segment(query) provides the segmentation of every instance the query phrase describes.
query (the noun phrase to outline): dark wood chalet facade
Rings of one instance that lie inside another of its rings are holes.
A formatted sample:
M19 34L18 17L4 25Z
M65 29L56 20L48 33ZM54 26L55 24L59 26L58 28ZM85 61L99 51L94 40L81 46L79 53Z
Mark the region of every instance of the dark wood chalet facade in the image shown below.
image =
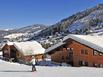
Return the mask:
M69 35L65 37L63 41L63 43L60 43L47 49L46 52L46 54L51 56L51 60L55 62L61 63L65 63L70 64L73 66L79 67L80 66L96 67L103 67L103 47L102 49L103 44L100 43L103 43L103 36L102 38L98 37L93 38L95 37L94 36L78 35Z

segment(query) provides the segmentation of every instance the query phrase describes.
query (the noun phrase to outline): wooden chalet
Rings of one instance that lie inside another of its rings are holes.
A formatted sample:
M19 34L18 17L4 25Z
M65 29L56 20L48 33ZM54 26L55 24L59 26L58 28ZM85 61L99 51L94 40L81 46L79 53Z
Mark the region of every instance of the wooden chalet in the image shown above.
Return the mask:
M33 57L35 57L36 60L43 60L44 58L44 53L45 49L41 46L42 45L35 41L28 41L26 42L9 42L4 45L2 49L3 53L3 57L5 60L9 60L13 59L11 60L16 61L23 62L21 61L25 62L23 61L30 62Z
M63 42L61 42L51 47L46 50L46 55L47 55L51 56L51 60L55 62L61 63L65 63L70 64L70 65L79 67L80 66L96 67L103 67L103 38L102 36L98 36L82 35L71 35L73 34L69 35L65 37L64 36Z

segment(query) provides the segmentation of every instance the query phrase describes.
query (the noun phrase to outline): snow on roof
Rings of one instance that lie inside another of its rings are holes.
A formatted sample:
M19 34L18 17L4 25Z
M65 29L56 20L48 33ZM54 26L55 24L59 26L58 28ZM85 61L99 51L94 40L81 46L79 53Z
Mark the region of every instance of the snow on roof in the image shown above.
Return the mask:
M9 45L13 45L13 42L8 42L5 44Z
M64 42L70 38L79 42L92 48L101 52L103 52L103 36L98 36L84 35L77 35L69 34L69 35L64 37L63 42L61 42L47 49L46 52L47 53L57 48L58 47L62 46L61 45L65 44L66 43Z
M63 41L64 41L70 38L77 41L90 47L96 50L103 52L103 36L97 36L83 35L73 35L71 34L69 35L65 37L64 37Z
M4 55L3 54L2 50L1 52L0 50L0 56Z
M42 45L35 41L28 41L26 42L14 42L14 46L22 53L26 56L29 55L43 54L45 51L45 49L41 46Z
M6 42L8 43L3 43L1 47L0 48L1 49L3 49L6 44L10 46L13 45L13 42Z
M3 48L5 44L0 44L0 50L2 50L2 48Z
M61 47L59 46L66 44L62 42L59 43L52 46L47 49L46 48L46 53L47 53L53 50L54 49L58 48L56 47Z

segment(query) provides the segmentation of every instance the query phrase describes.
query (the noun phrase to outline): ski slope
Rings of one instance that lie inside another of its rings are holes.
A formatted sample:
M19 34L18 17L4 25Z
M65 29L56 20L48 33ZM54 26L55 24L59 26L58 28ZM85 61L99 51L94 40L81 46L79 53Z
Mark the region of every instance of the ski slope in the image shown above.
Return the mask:
M37 71L35 72L31 72L31 66L23 65L24 64L11 63L0 60L0 77L103 77L103 68L96 68L82 67L65 67L61 66L63 67L58 66L56 67L42 66L37 66L36 69L37 67Z

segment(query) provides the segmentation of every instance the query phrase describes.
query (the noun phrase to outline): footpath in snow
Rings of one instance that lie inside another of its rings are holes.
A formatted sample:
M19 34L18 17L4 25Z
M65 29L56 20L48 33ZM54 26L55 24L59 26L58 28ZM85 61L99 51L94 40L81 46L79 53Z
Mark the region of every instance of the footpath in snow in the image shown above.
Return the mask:
M39 66L35 67L37 68L37 71L35 72L31 72L31 66L23 65L24 64L11 63L0 60L0 77L103 77L103 68L96 68L82 67L62 67L64 66L60 67L60 66L55 67L51 66L52 67L46 66Z

